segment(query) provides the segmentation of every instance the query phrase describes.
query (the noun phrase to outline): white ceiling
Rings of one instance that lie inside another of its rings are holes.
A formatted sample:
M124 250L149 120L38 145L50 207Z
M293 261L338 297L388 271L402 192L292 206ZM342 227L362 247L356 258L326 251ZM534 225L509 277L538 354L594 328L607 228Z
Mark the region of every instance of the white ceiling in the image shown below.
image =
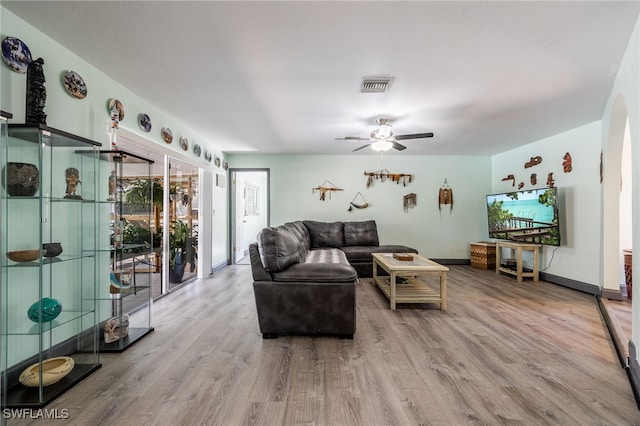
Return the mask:
M156 106L177 117L225 152L347 154L364 143L357 141L334 141L336 137L370 135L378 116L393 117L395 134L434 132L435 138L401 141L408 149L394 155L432 154L491 155L600 119L621 59L639 13L640 1L499 2L427 1L286 2L210 1L108 1L2 1L2 5ZM387 94L362 94L359 87L364 76L391 76L394 80Z

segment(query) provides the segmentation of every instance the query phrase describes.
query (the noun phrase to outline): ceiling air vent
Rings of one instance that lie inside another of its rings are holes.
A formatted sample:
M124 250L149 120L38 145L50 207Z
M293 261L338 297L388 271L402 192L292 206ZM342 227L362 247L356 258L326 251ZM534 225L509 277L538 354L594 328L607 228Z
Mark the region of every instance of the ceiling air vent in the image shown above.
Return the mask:
M382 78L364 78L361 87L361 93L386 93L391 82L391 78L384 77Z

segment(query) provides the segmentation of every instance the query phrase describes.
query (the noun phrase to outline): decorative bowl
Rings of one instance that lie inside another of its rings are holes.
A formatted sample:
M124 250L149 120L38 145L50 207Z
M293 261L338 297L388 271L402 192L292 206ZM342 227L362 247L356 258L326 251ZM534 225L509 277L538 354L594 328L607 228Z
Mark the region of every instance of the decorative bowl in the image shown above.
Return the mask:
M42 315L42 322L47 322L51 321L57 317L62 311L62 305L58 300L51 298L46 297L32 304L28 309L27 314L30 320L34 322L39 322Z
M39 171L36 165L28 163L14 162L8 162L6 166L6 183L5 180L5 170L3 167L2 176L2 185L6 188L7 192L10 196L34 196L37 192L39 188Z
M63 251L61 244L62 243L44 243L42 247L44 252L42 256L49 257L55 257L61 254Z
M17 251L13 251L7 252L7 257L11 260L17 262L27 262L36 260L40 257L41 251L39 250L19 250Z
M62 357L56 357L47 359L42 362L42 386L47 386L56 383L70 373L74 367L74 359L64 356ZM35 363L23 371L19 376L19 380L24 386L31 387L38 387L40 384L40 373L41 369L39 363Z

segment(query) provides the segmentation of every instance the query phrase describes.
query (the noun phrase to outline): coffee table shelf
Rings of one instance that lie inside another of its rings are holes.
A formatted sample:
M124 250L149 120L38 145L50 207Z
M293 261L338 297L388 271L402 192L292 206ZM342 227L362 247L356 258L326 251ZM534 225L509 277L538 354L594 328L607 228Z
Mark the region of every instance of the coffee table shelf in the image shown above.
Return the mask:
M396 303L439 303L441 310L445 311L447 302L446 289L446 275L449 269L431 260L415 254L413 260L405 261L394 259L392 253L373 253L373 276L374 284L378 286L389 300L391 310L396 310ZM427 285L423 278L426 275L435 273L439 275L439 292L433 289ZM390 275L388 276L377 276L377 270L378 265ZM407 277L407 284L398 284L398 278Z

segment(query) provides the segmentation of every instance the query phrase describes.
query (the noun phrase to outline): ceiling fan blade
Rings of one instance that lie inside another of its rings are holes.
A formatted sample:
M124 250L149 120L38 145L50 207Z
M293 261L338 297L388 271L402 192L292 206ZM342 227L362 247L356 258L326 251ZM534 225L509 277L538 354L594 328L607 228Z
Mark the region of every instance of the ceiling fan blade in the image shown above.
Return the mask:
M393 144L393 148L400 151L407 149L405 148L407 147L399 143L394 141Z
M365 144L367 145L364 145L360 147L353 150L351 151L353 152L358 151L362 149L366 148L370 146L370 144Z
M414 139L429 138L434 136L434 134L430 132L428 133L411 134L401 135L395 135L395 138L398 140Z
M339 138L335 138L335 140L369 140L370 138L361 137L347 136L348 137Z

